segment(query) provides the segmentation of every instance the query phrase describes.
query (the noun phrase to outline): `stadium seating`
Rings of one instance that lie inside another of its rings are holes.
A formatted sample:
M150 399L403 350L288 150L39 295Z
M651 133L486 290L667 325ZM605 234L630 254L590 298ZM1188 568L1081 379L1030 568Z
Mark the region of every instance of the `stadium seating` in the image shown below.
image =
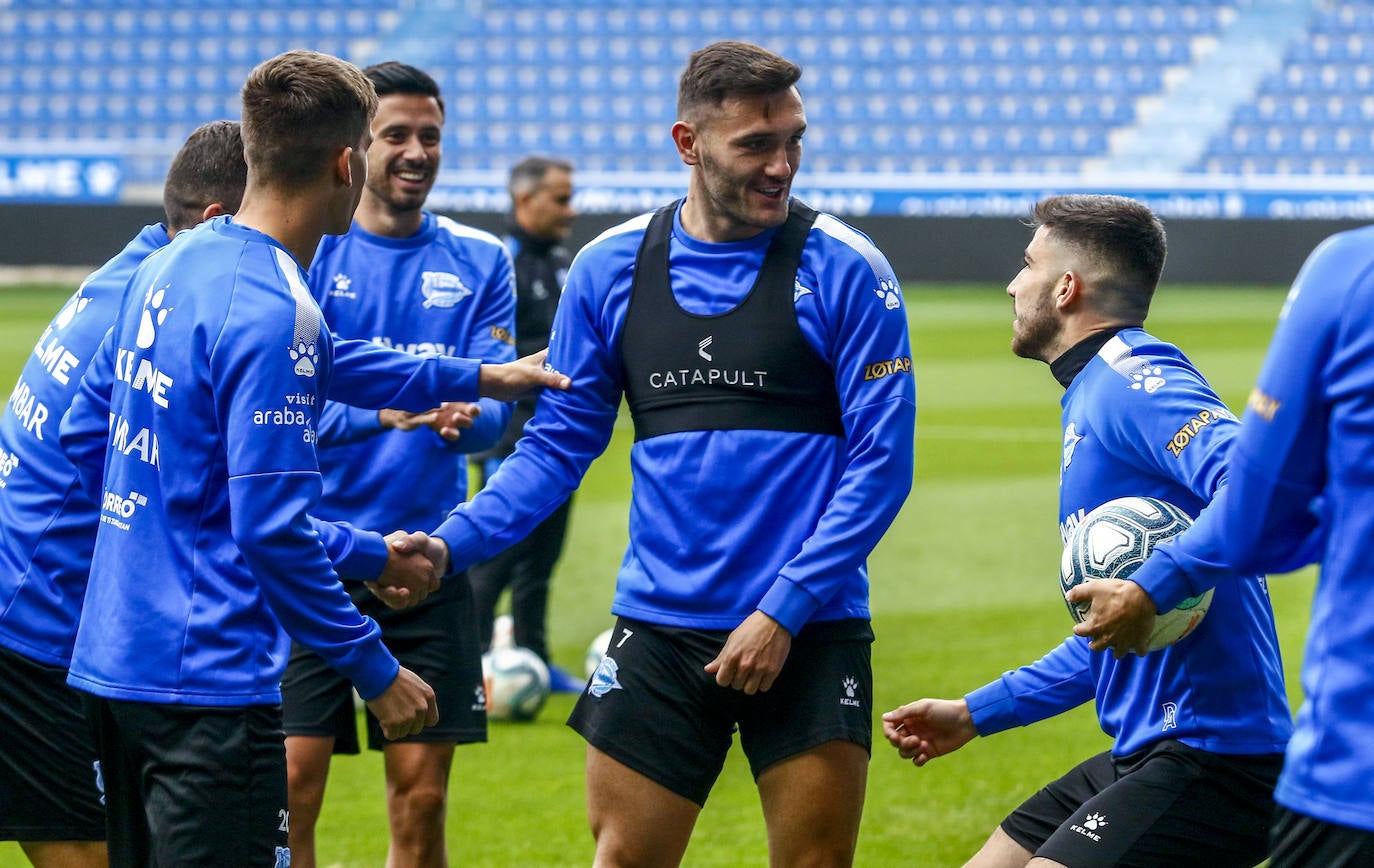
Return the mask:
M807 162L810 172L1073 173L1102 167L1125 131L1149 125L1145 111L1203 59L1226 31L1260 0L1150 0L1134 5L1101 0L959 0L944 3L861 0L839 5L819 0L604 0L433 0L207 0L193 4L152 0L0 0L0 143L109 140L128 161L132 182L157 183L184 135L204 120L237 116L237 89L259 60L290 48L309 47L364 63L396 57L434 72L450 105L445 168L498 173L529 151L557 152L589 170L660 173L681 168L668 143L676 78L689 51L717 38L742 38L762 43L802 63L809 117ZM1307 31L1282 35L1282 64L1224 108L1229 120L1197 134L1200 156L1186 169L1193 172L1359 174L1373 165L1374 0L1334 0L1313 7Z

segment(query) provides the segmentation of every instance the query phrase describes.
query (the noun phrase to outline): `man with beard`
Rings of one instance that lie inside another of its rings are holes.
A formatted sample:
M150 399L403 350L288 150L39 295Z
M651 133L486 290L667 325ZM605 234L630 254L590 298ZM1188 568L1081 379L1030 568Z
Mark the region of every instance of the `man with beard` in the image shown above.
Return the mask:
M1249 866L1263 860L1272 811L1272 794L1292 728L1269 597L1263 580L1253 577L1218 589L1207 616L1189 637L1144 657L1121 659L1090 651L1087 639L1074 635L1042 658L958 699L921 699L883 715L884 734L902 756L921 766L975 738L1036 722L1095 699L1101 728L1115 740L1111 751L1089 758L1018 806L967 864L980 867L1125 865ZM1065 390L1059 515L1064 539L1089 511L1111 499L1134 495L1156 497L1197 517L1224 483L1227 452L1238 427L1235 418L1180 350L1142 329L1165 258L1165 229L1147 207L1119 196L1053 196L1036 205L1024 267L1006 289L1014 301L1013 353L1045 362ZM1180 448L1175 433L1195 432Z
M790 196L807 124L798 88L799 66L753 44L721 41L693 53L681 78L672 139L691 172L687 198L612 228L582 250L573 262L555 320L548 361L577 383L576 394L544 397L518 448L472 502L458 507L438 531L431 555L464 566L507 547L563 502L610 439L622 397L627 397L635 428L629 545L618 574L613 610L619 617L608 651L569 720L587 741L586 793L598 864L677 864L738 729L759 790L773 864L851 864L856 846L871 745L871 640L866 559L905 500L912 479L915 390L905 310L892 268L868 238L830 215L817 213Z
M514 303L512 261L498 238L423 210L440 166L444 105L435 81L421 69L389 61L363 70L380 96L367 155L368 179L348 234L324 239L310 271L310 287L334 333L416 353L441 352L498 361L514 359ZM351 590L355 604L381 625L383 641L402 663L433 686L443 714L438 725L401 740L386 740L375 716L368 714L368 747L384 752L391 837L388 865L446 865L444 829L448 778L455 744L486 741L481 662L470 587L462 576L450 579L419 605L393 611L358 585ZM509 405L483 397L478 403L448 403L424 413L366 410L331 402L324 407L319 430L319 460L325 486L315 516L367 527L432 527L466 488L466 454L490 447L501 436L510 415ZM293 865L316 865L314 837L332 753L359 752L351 685L311 649L296 645L283 681L283 712L288 762ZM400 477L420 484L396 484Z

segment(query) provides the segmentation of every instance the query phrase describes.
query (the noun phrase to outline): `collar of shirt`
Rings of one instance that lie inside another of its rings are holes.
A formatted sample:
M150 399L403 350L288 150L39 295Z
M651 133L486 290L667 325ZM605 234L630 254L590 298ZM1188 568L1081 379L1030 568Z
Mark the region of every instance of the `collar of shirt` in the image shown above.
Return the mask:
M1078 374L1109 340L1128 326L1117 326L1090 335L1063 353L1050 364L1051 372L1055 378L1066 390Z

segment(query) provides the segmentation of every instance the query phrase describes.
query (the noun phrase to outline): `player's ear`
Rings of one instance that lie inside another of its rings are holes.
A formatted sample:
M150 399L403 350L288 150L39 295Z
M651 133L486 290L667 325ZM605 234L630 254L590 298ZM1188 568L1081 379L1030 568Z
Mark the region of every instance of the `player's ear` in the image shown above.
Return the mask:
M699 137L694 126L683 121L678 121L672 126L671 135L676 146L680 157L685 165L694 166L700 162L697 153Z
M1085 288L1082 278L1075 270L1069 270L1064 273L1056 285L1053 294L1056 306L1062 310L1082 300Z
M337 155L335 162L335 171L338 178L345 186L352 187L353 185L352 176L353 172L352 161L352 157L354 150L352 147L343 147Z
M215 217L224 215L229 213L222 203L218 202L213 202L206 206L201 215L199 222L205 222Z

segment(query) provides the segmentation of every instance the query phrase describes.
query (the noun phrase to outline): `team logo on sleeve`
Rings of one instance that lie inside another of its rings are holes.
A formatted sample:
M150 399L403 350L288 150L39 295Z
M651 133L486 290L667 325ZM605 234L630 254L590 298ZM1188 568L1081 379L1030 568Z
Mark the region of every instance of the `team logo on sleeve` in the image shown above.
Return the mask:
M901 301L900 288L896 281L883 277L874 291L878 298L883 301L885 308L889 310L894 310L901 307Z
M295 325L289 355L294 364L294 371L298 376L311 377L315 375L319 360L318 343L320 328L320 314L312 299L308 295L303 299L300 295L305 292L302 286L299 291L294 284L291 290L296 302L295 315Z
M1132 375L1130 387L1133 390L1142 390L1148 394L1152 394L1166 383L1161 367L1146 366Z
M428 271L422 273L421 292L425 299L423 308L451 308L473 294L472 290L468 288L456 274L446 272Z
M794 280L794 303L805 295L813 294L811 289L802 285L799 280Z

